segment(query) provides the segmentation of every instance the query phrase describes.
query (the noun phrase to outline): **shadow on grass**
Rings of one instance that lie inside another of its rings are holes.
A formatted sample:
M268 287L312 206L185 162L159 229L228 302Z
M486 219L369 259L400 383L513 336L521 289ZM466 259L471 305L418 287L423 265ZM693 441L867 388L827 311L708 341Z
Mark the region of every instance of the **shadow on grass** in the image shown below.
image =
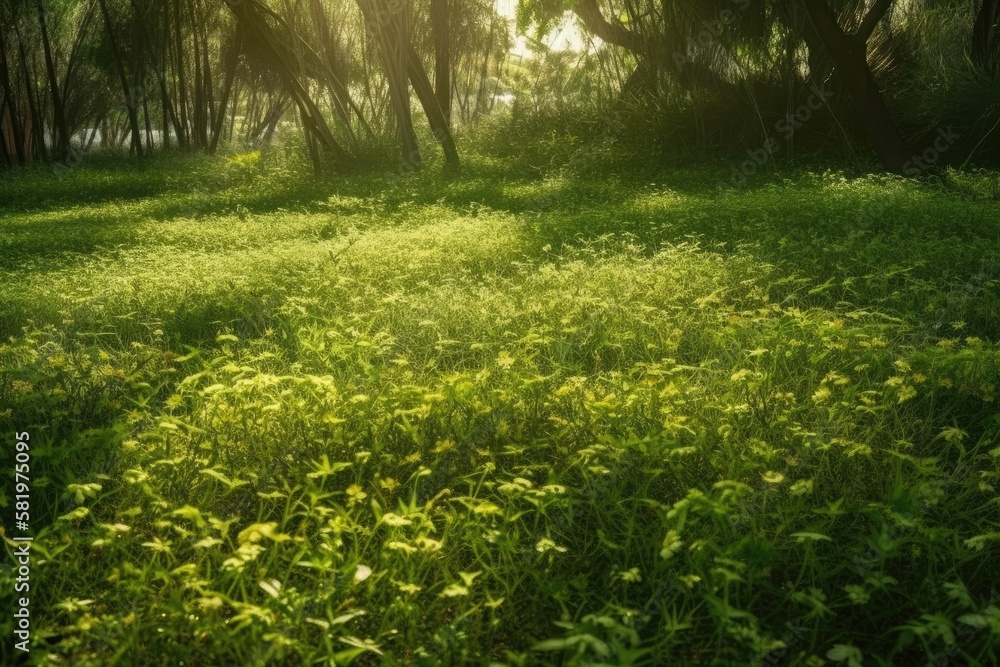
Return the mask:
M964 319L981 331L999 330L1000 202L990 195L998 180L992 172L960 174L937 186L854 172L819 173L814 169L788 167L761 175L743 188L730 188L731 162L656 171L645 169L577 174L565 171L542 177L484 158L469 158L461 174L448 176L431 165L420 172L404 175L371 172L347 177L317 177L294 169L256 174L227 173L220 158L189 155L170 155L151 159L140 169L119 161L98 162L60 176L35 168L17 178L5 174L0 203L8 203L13 191L32 191L29 197L0 218L0 271L39 272L68 267L94 254L135 247L150 228L182 220L206 220L209 225L228 215L236 226L247 216L265 216L287 212L328 215L334 228L360 219L386 225L407 224L414 209L439 204L471 218L497 211L518 218L540 247L550 245L553 251L607 235L628 237L652 253L663 244L696 241L709 250L725 253L744 251L812 284L801 303L830 307L846 301L859 307L880 307L939 325L947 318Z

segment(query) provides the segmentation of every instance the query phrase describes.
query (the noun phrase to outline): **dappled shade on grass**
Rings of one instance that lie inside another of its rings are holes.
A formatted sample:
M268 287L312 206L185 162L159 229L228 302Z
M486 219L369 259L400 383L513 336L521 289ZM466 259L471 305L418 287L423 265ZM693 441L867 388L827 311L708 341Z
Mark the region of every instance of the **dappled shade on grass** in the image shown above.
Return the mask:
M0 215L0 229L19 257L0 270L0 428L31 431L36 474L38 655L97 665L119 650L132 663L283 664L381 654L388 664L589 661L750 664L780 658L799 665L861 654L909 664L945 652L962 662L992 663L1000 631L996 602L998 411L998 201L988 193L996 175L953 174L951 190L895 180L786 171L782 183L720 192L724 171L705 168L621 178L526 178L471 160L468 175L321 181L274 160L246 168L198 159L153 164L147 174L114 173L119 197L96 195L68 212L39 198ZM11 182L18 188L69 187L38 171ZM63 176L80 187L108 172L80 170ZM148 173L178 179L159 193L148 188Z

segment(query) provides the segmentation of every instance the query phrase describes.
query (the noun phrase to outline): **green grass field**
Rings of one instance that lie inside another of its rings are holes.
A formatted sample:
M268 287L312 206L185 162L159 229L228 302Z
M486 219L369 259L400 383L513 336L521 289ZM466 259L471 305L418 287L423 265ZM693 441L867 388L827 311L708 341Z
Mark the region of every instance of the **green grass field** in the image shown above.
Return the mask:
M3 513L14 515L13 433L30 432L33 662L46 665L588 664L753 665L991 665L1000 659L1000 182L996 172L950 172L935 183L784 167L739 190L724 190L731 166L541 173L470 157L464 172L318 179L276 153L225 158L163 157L143 164L99 160L74 170L0 174L0 432L4 433ZM14 572L0 570L2 608L13 609Z

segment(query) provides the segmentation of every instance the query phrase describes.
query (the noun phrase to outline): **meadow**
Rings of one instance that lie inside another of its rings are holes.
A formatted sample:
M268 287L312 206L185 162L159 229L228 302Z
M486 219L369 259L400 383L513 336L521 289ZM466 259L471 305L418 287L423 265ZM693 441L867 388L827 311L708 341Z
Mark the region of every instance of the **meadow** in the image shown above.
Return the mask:
M217 157L167 154L140 162L94 158L74 170L37 167L0 174L0 430L9 462L15 431L31 433L32 663L40 665L803 665L991 665L1000 658L1000 174L956 169L920 181L804 164L763 171L742 188L727 188L732 161L668 168L605 166L600 158L547 168L470 153L462 171L320 177L277 149ZM14 512L13 465L3 464L4 517ZM13 609L13 570L0 570L0 605Z

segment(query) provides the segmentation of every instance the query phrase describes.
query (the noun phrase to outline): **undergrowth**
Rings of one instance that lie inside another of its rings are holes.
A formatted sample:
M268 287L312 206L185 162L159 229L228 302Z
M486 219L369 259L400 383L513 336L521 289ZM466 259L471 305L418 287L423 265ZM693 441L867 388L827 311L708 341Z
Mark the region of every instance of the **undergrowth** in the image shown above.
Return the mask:
M55 174L40 170L0 179L0 431L31 433L34 663L48 665L153 664L672 664L761 665L996 664L1000 636L998 591L1000 308L997 174L952 172L939 184L785 168L738 189L727 188L729 165L631 173L565 168L525 174L483 156L470 158L461 177L424 173L325 180L276 155L157 159L137 169L113 161ZM13 474L7 466L0 505L13 512ZM6 609L15 575L3 570L0 587Z

